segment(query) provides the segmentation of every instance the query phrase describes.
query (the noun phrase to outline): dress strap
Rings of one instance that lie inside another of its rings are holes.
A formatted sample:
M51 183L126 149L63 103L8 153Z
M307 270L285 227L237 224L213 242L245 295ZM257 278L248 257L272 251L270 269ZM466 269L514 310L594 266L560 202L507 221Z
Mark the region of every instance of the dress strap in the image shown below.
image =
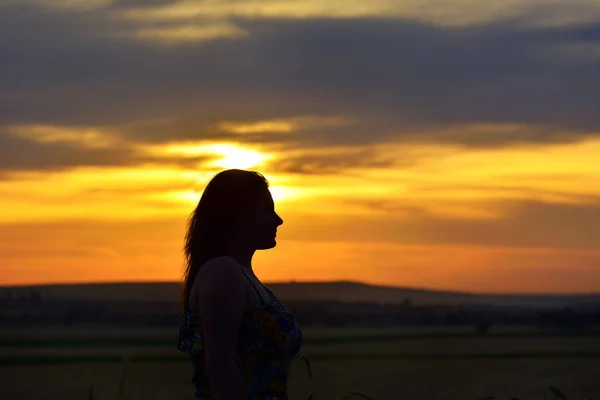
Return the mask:
M245 268L241 268L241 269L243 273L255 290L258 295L263 306L267 305L266 304L263 298L263 297L257 287L254 283L250 278L244 269Z

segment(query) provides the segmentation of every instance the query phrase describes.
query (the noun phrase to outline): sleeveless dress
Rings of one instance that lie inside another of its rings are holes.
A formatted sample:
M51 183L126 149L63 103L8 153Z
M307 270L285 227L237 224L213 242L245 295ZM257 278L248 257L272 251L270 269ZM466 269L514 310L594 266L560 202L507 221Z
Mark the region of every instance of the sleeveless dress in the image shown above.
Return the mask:
M262 306L259 310L249 310L244 313L239 332L239 338L236 361L245 382L247 400L288 400L287 381L292 361L301 348L303 335L300 327L290 311L269 289L264 286L269 296L269 302L265 303L256 286L244 272L244 273L261 298ZM187 303L182 317L179 335L178 349L191 357L194 368L193 383L196 389L194 400L214 400L204 363L202 324L199 318L193 314Z

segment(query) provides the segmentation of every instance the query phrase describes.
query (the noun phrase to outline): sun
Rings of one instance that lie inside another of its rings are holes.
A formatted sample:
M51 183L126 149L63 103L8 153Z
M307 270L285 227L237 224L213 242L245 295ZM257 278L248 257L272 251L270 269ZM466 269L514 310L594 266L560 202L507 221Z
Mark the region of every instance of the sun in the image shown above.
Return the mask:
M248 169L254 167L263 163L270 158L270 156L254 150L245 149L236 145L226 144L216 144L207 146L206 150L222 157L212 163L212 165L227 169Z
M146 154L150 154L155 156L169 158L194 158L200 156L206 156L211 159L204 165L228 169L249 169L264 164L267 160L271 159L274 155L251 149L246 148L234 143L181 142L164 145L151 145L138 149L140 151Z

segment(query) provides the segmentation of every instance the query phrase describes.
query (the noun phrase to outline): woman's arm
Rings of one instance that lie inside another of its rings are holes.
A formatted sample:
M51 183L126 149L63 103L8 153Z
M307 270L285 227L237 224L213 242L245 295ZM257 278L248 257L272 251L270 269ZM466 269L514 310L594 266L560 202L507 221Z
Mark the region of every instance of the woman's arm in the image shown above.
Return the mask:
M203 266L194 285L192 292L203 327L205 354L205 362L209 379L215 400L246 400L245 384L236 363L236 353L238 342L238 334L246 304L246 286L241 274L240 266L232 260L222 257L211 261Z

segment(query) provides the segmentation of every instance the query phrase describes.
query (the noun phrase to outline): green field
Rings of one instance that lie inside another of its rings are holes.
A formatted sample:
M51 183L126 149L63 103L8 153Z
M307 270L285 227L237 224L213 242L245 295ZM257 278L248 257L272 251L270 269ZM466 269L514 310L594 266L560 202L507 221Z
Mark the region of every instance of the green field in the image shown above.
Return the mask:
M600 335L594 332L579 336L497 328L486 337L475 336L467 329L432 329L306 328L303 352L310 358L314 377L310 382L302 359L294 364L290 387L292 399L305 399L312 387L316 399L339 399L347 392L358 391L379 399L475 399L488 395L506 399L516 395L522 399L544 399L544 388L551 384L561 388L572 399L600 398ZM169 329L142 330L134 329L40 327L36 328L0 330L0 399L85 399L92 383L98 400L115 398L121 373L121 356L127 359L124 399L190 399L193 391L190 381L192 371L188 360L175 350L176 331Z

